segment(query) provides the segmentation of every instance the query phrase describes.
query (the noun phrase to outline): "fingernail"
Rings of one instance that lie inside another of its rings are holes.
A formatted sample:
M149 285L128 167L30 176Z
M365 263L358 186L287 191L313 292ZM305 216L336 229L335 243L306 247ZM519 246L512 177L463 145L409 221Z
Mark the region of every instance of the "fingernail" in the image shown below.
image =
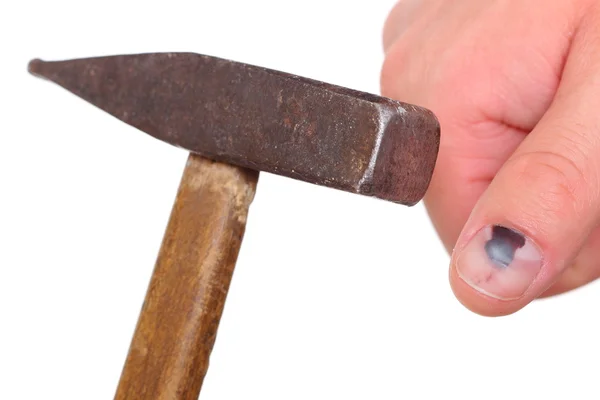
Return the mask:
M458 274L462 280L478 291L488 296L503 300L512 300L520 298L532 283L540 271L542 264L542 254L533 242L514 230L501 226L495 225L486 227L476 234L465 248L461 251L456 260L456 266Z

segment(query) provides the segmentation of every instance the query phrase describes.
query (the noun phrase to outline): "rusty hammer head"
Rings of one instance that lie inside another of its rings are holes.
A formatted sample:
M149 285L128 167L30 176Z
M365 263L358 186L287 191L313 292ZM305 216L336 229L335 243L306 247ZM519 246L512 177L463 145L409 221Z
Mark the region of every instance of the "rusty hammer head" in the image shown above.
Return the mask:
M189 53L156 53L90 58L55 62L31 61L29 71L56 83L121 120L163 141L214 160L298 179L311 183L378 198L410 206L420 201L428 188L436 161L439 146L440 128L437 119L429 110L389 99L281 72L213 57Z

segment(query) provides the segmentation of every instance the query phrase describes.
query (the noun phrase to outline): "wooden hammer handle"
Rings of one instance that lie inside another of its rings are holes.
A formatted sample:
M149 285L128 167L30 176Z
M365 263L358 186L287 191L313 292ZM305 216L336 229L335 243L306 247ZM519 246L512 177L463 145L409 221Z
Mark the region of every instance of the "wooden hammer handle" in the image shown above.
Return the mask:
M248 209L253 199L259 173L210 160L191 154L187 163L158 258L120 380L115 400L197 400L208 365L245 228Z

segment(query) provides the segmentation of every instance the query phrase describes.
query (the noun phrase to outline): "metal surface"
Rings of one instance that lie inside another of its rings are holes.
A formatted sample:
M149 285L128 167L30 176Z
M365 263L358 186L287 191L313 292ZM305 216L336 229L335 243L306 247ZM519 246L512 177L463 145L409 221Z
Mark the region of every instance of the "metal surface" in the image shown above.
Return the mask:
M215 160L290 177L312 183L408 205L414 205L424 196L433 172L439 145L440 129L436 117L428 110L382 97L352 90L264 68L192 53L155 53L103 57L51 62L35 60L30 63L30 72L54 82L125 122L163 141Z

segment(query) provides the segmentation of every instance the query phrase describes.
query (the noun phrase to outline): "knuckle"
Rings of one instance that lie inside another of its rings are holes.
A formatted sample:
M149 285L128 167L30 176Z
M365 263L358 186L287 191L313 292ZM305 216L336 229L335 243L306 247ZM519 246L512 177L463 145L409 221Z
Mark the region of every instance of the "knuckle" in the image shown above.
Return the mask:
M532 194L532 199L537 203L535 209L541 210L546 214L550 214L556 217L567 217L571 218L581 213L581 208L587 196L585 191L586 175L582 166L570 157L558 152L548 151L539 151L523 154L512 160L512 166L516 171L517 185Z

